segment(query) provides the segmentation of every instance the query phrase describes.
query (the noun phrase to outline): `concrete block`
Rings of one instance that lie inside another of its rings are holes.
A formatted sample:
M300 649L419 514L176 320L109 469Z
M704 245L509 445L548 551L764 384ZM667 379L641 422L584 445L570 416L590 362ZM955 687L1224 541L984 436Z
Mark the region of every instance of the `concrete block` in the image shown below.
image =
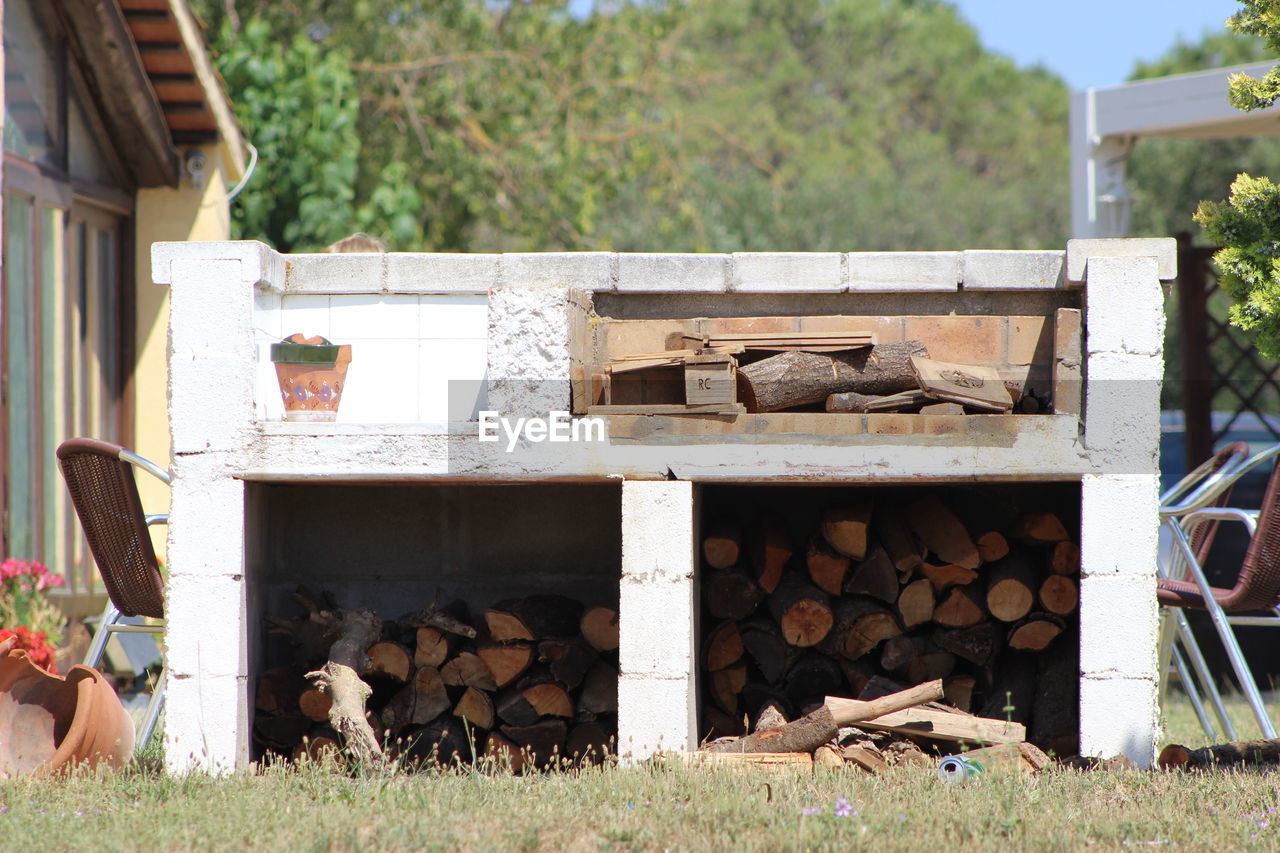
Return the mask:
M1157 716L1157 682L1151 679L1107 678L1084 677L1080 684L1080 748L1083 755L1104 758L1125 755L1142 768L1148 768L1154 760Z
M1177 276L1177 243L1173 237L1163 238L1080 238L1068 240L1066 251L1066 281L1073 283L1086 282L1087 266L1094 258L1131 258L1148 257L1157 259L1157 277L1162 281L1171 281Z
M1092 474L1082 477L1081 552L1083 576L1121 576L1140 579L1154 589L1158 543L1159 478L1154 470L1148 473Z
M385 255L381 253L325 253L291 255L287 256L285 293L324 293L335 294L378 293L382 291L385 274Z
M1149 465L1154 467L1159 435L1160 393L1164 363L1160 356L1141 356L1107 353L1089 355L1086 371L1084 422L1084 440L1087 447L1108 457L1125 456L1124 466L1139 465L1122 469L1108 463L1108 473L1147 473Z
M546 417L550 411L569 410L571 405L570 378L572 374L572 326L578 309L574 290L566 287L543 287L531 288L504 287L489 291L487 351L488 406L507 417L528 416Z
M868 252L847 254L848 290L854 292L957 291L962 277L963 258L961 252Z
M228 476L210 476L180 456L174 459L166 572L170 579L186 576L235 580L244 576L244 482Z
M1156 260L1151 258L1098 258L1091 262L1085 295L1086 351L1090 353L1103 352L1120 352L1142 355L1154 355L1162 352L1165 321L1163 308L1164 294L1156 274Z
M780 293L841 292L845 287L842 255L838 253L745 252L732 254L731 290L745 292Z
M501 255L499 263L499 287L573 287L591 291L600 290L609 291L615 289L618 256L609 252L585 252L581 253L509 253Z
M620 584L619 618L620 624L620 663L623 674L630 676L643 675L677 679L696 669L696 607L695 586L691 578L681 577L640 579L624 574Z
M694 677L690 674L681 678L667 679L625 676L619 677L618 714L618 753L624 763L641 761L657 753L692 751L697 745L697 703Z
M258 384L256 373L256 347L250 339L250 346L241 358L199 351L171 351L168 389L171 447L172 453L194 453L240 449L246 445L256 412L253 396Z
M164 760L167 771L175 776L197 772L223 774L248 768L250 735L248 678L238 677L184 678L171 675L167 679L164 721Z
M1049 290L1065 288L1066 284L1063 273L1065 252L1061 251L964 250L963 255L962 286L964 290Z
M257 292L254 286L240 279L241 264L234 260L200 261L181 259L173 262L172 271L174 278L170 303L169 332L171 348L179 353L198 350L240 356L253 346L254 307Z
M152 281L157 284L168 285L174 284L173 263L179 261L205 262L223 260L236 261L240 266L239 280L251 285L260 284L279 290L283 288L285 280L284 257L268 246L257 241L247 241L167 242L155 242L151 247Z
M1080 667L1085 676L1103 678L1157 679L1158 610L1153 579L1140 577L1094 575L1082 577L1080 594Z
M634 253L622 253L617 256L618 269L617 290L624 292L722 292L728 289L729 256L724 254Z
M171 673L178 677L188 676L205 678L248 676L246 629L250 617L246 605L246 586L243 578L194 576L186 573L167 577L165 604L165 661Z
M627 481L622 484L622 572L625 579L638 583L687 579L692 583L696 566L697 542L697 522L694 485L686 481Z
M392 253L385 256L384 289L389 292L420 293L472 293L483 294L498 285L500 254L440 253Z

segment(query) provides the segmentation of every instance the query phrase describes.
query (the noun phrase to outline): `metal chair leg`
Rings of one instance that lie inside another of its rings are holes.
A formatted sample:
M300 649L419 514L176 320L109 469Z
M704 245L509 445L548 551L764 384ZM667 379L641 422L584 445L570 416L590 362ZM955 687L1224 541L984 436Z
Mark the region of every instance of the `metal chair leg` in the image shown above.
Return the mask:
M1194 672L1215 713L1228 739L1233 740L1239 739L1234 726L1231 721L1213 675L1192 632L1185 613L1178 611L1175 616L1179 644Z
M1205 710L1204 704L1194 683L1191 678L1185 661L1179 649L1174 649L1172 653L1172 665L1179 676L1181 687L1191 702L1193 709L1204 732L1213 741L1217 742L1217 733Z
M120 611L108 600L96 631L83 661L84 665L97 668L101 660L111 633L110 626L114 625L121 617Z
M152 696L148 704L144 718L135 742L135 753L143 750L150 740L155 730L160 713L163 707L168 672L167 666L162 669L157 682L153 689Z

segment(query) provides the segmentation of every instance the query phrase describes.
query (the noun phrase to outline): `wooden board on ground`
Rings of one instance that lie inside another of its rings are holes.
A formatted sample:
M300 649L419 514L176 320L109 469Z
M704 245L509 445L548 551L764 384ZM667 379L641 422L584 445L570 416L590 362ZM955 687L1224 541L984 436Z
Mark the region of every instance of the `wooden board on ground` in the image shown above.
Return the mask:
M718 403L703 405L663 404L637 404L595 405L587 407L587 414L604 416L613 415L638 415L663 416L692 414L711 415L739 415L746 414L746 407L740 403Z
M712 334L702 337L685 335L683 340L701 340L706 347L742 347L753 350L778 351L836 352L876 345L877 335L871 332L832 333L828 332L745 332Z
M895 733L917 735L937 740L989 744L1019 743L1026 739L1026 727L1019 723L1005 721L925 708L912 708L855 723L858 728L887 731Z
M917 356L912 356L911 365L922 390L933 398L991 411L1008 411L1012 409L1013 401L998 372L995 368L984 365L972 365L943 362Z
M812 754L800 752L770 753L743 753L698 751L694 752L677 753L686 764L697 765L725 766L746 768L771 767L810 769L813 765Z

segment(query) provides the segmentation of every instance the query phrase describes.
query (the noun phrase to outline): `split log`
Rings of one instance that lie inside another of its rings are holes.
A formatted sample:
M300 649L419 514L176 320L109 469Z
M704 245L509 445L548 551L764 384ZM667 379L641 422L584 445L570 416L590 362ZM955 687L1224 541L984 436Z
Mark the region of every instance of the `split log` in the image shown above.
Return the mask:
M895 604L899 596L899 579L898 574L886 551L878 546L869 550L865 559L856 566L853 573L845 585L844 592L848 594L862 594L869 595L888 604Z
M985 667L992 661L1001 647L1001 633L994 624L987 620L968 627L952 630L938 630L932 636L934 643L940 648L950 652L965 660L978 666Z
M1034 604L1036 591L1039 587L1038 574L1028 558L1023 554L1015 551L985 569L987 588L985 601L989 613L995 618L1004 622L1015 622L1027 616Z
M835 551L854 560L862 560L866 555L868 544L868 534L872 513L871 503L859 503L840 507L830 508L823 513L821 524L821 531L824 538Z
M1054 547L1050 565L1053 572L1062 575L1078 575L1080 570L1080 550L1079 545L1068 540L1064 540L1057 543Z
M580 632L589 645L601 652L609 652L617 649L619 645L619 618L616 609L602 606L586 608L580 621Z
M725 737L739 737L746 733L744 720L741 714L730 714L722 711L708 701L702 705L703 721L704 741L710 741Z
M1037 662L1034 656L1025 654L1005 654L1002 658L992 687L981 712L982 717L1025 723L1030 720L1034 706L1038 680ZM1023 740L1025 736L1016 739Z
M710 752L741 753L791 752L809 753L836 738L841 726L880 716L942 697L942 682L931 682L872 701L855 700L827 697L822 707L807 715L780 728L763 731L729 742L714 744L707 748Z
M1026 739L1026 731L1022 724L1005 720L980 717L929 708L915 707L910 709L881 715L873 719L857 722L860 728L928 738L934 740L984 744L1018 743Z
M403 745L400 755L411 765L438 764L446 766L469 763L474 756L474 745L466 730L465 724L447 714L425 725L407 726L401 737Z
M443 681L435 668L423 666L417 670L408 684L395 695L381 711L380 718L383 725L394 734L399 735L407 726L424 726L449 711L451 703Z
M887 639L881 646L879 659L881 668L890 672L905 668L910 662L925 651L926 644L923 638L915 636L901 635Z
M612 736L597 722L577 723L566 735L564 751L565 756L576 764L602 764L611 753Z
M331 757L336 759L341 754L340 738L336 731L326 724L314 726L304 737L302 742L293 750L292 759L296 764L305 761L319 762Z
M574 703L565 688L558 684L549 682L525 688L522 692L522 696L540 717L559 717L568 719L574 717Z
M910 682L922 682L937 679L943 679L952 674L956 666L956 656L952 653L934 648L929 648L909 663L905 672L906 679Z
M852 661L842 657L838 661L844 675L850 694L857 696L865 689L873 674L870 665L865 659Z
M709 526L708 531L702 541L703 556L708 565L716 569L724 569L734 566L740 557L742 526L739 519L731 517L719 518Z
M766 594L774 593L782 576L783 571L793 554L793 545L790 532L785 519L776 513L766 512L759 516L745 534L747 553L755 574L755 581Z
M266 669L258 679L255 697L255 709L272 714L299 714L299 698L309 687L302 669L295 666L283 666Z
M607 714L616 713L618 708L618 674L616 669L604 661L597 661L588 672L583 682L578 702L579 708L594 714Z
M1078 718L1079 696L1079 633L1073 630L1059 639L1039 657L1037 685L1032 718L1031 740L1042 748L1060 757L1079 753L1079 731Z
M803 706L815 701L821 701L825 696L841 692L844 684L843 674L837 662L829 656L815 651L810 651L801 656L791 668L785 679L785 694L797 705Z
M475 687L482 690L493 691L497 689L496 679L477 653L470 652L462 652L446 663L439 671L445 685L456 687Z
M929 550L945 561L970 569L976 569L982 562L978 550L963 523L940 499L933 495L929 495L906 506L906 515L911 528Z
M837 653L849 660L855 660L878 646L883 640L902 634L902 627L893 613L877 601L863 597L839 599L835 607L834 648Z
M839 412L862 413L898 413L922 411L932 400L918 388L889 395L868 395L855 392L843 392L829 395L824 404L825 411L832 413ZM958 414L963 414L963 409L958 407Z
M495 711L493 701L488 693L469 686L452 710L453 715L465 721L474 728L488 730L494 727Z
M1063 631L1065 626L1061 619L1051 614L1039 613L1030 615L1015 625L1009 632L1008 647L1017 651L1044 651Z
M843 751L832 744L825 744L820 746L814 751L813 758L814 764L830 767L844 767L844 762Z
M451 653L453 644L451 639L453 635L435 627L422 627L416 629L416 639L413 660L414 665L418 667L425 666L439 667L445 663Z
M1043 610L1059 616L1065 616L1074 612L1078 606L1079 598L1079 592L1075 580L1071 577L1057 573L1048 575L1041 583L1038 592L1038 599Z
M531 640L571 636L578 632L584 608L581 603L561 595L544 594L502 601L485 610L484 617L490 638L496 641Z
M1166 746L1161 752L1157 762L1159 767L1166 769L1206 769L1222 767L1255 766L1271 766L1280 765L1280 738L1272 739L1223 743L1199 749L1190 749L1184 746L1173 744Z
M1009 553L1009 545L1003 534L997 531L990 531L979 537L975 543L978 549L979 555L984 563L993 562L1002 558Z
M395 642L383 641L372 644L366 651L369 662L364 673L365 677L375 677L384 678L402 684L406 682L413 671L413 655L407 647Z
M941 626L960 628L972 626L983 620L987 616L983 604L983 596L971 586L954 586L939 601L935 607L933 621Z
M744 366L738 370L739 397L750 412L768 412L823 402L832 394L851 391L867 394L886 395L918 387L911 367L910 356L927 356L926 346L920 340L908 340L847 352L825 354L801 352L784 352Z
M854 765L869 773L876 775L887 772L889 766L879 750L867 745L855 745L842 748L842 755L845 761Z
M523 772L525 764L525 757L519 746L497 731L490 732L485 742L483 753L498 769L506 769L515 775Z
M541 768L552 766L563 754L568 731L567 722L559 719L548 719L529 726L502 726L499 731L517 745L525 755L526 762Z
M258 714L253 721L253 738L255 742L275 752L290 756L313 726L313 722L300 714L281 715Z
M756 714L751 726L751 731L756 732L779 728L787 724L789 719L780 700L770 700L762 705Z
M904 629L911 630L932 620L935 604L935 597L931 580L922 577L902 587L896 602L896 608Z
M779 682L790 665L790 652L782 637L781 631L772 620L760 618L742 624L738 630L745 651L756 664L765 680L771 684Z
M952 675L944 680L944 700L961 711L969 712L971 708L973 692L976 685L976 677L969 675Z
M481 660L493 679L494 689L500 689L512 683L526 671L533 661L533 647L527 641L502 644L485 644L477 647L475 654Z
M298 706L301 713L315 722L327 722L332 704L331 696L318 688L312 687L303 691L298 700Z
M832 628L833 618L828 596L794 572L783 577L769 601L770 611L779 624L784 640L795 647L810 647L820 642Z
M928 579L935 593L941 594L952 587L971 583L979 577L977 571L952 564L935 564L924 562L919 565L918 572Z
M538 657L541 662L546 664L553 679L572 691L580 686L587 672L598 658L600 654L581 638L544 640L538 644Z
M873 525L877 538L888 554L896 569L904 575L909 574L922 564L926 552L912 532L906 516L901 507L894 505L876 506Z
M739 664L711 673L709 679L709 688L711 696L716 705L726 712L732 714L737 713L740 708L739 696L747 683L747 668L745 664Z
M711 574L702 584L703 599L709 612L714 618L722 620L742 620L750 616L764 599L765 593L751 576L741 569L731 569Z
M737 624L731 621L724 621L704 638L703 666L706 670L712 672L724 669L738 662L744 654L744 646Z
M831 595L840 595L843 590L845 581L852 564L850 558L836 552L827 545L824 539L815 536L810 539L806 555L806 564L810 578L816 586Z
M1021 516L1014 528L1013 535L1017 538L1032 544L1049 544L1067 540L1068 536L1066 529L1056 514L1048 511L1029 511Z

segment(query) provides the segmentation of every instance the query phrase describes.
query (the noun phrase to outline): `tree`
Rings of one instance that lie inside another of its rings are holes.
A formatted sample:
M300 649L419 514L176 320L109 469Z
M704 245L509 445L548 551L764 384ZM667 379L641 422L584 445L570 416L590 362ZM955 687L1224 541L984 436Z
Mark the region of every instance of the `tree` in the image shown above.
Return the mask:
M1203 201L1194 216L1210 238L1223 247L1213 257L1221 273L1220 285L1235 302L1228 311L1232 324L1255 334L1258 350L1270 358L1280 358L1280 248L1280 188L1269 179L1241 173L1232 185L1227 202ZM1228 26L1239 32L1264 38L1272 51L1280 52L1280 0L1241 0L1245 8L1228 20ZM1280 69L1274 68L1259 80L1238 73L1230 78L1231 101L1238 109L1251 110L1269 106L1280 98Z

